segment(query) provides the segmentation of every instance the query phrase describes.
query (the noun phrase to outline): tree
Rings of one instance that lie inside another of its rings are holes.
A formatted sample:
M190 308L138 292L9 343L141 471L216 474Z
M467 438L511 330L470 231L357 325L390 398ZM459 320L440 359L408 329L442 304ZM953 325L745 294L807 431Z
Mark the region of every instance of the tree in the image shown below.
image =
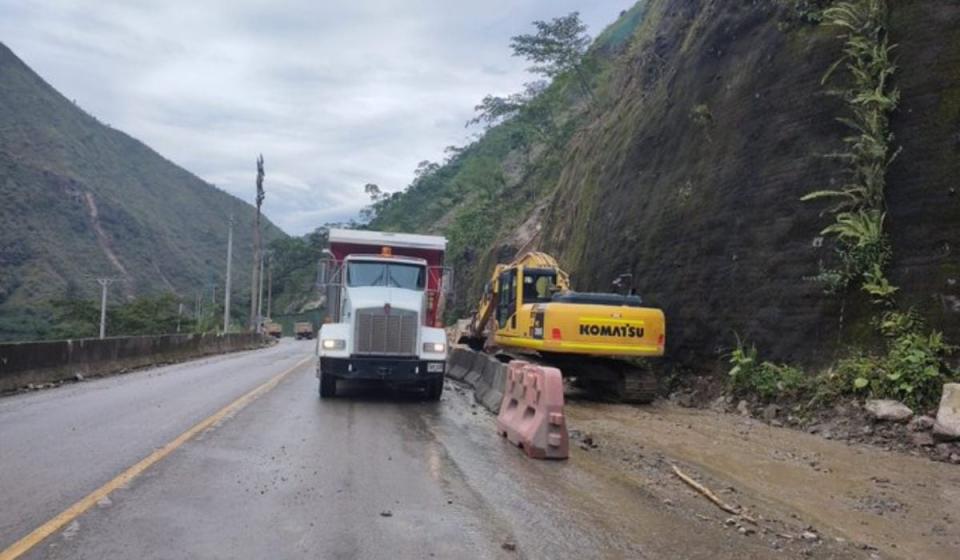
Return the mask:
M466 123L468 127L475 124L483 124L488 128L515 117L525 105L528 100L523 98L522 94L513 94L506 97L502 97L490 95L485 96L479 105L475 106L475 110L477 115Z
M415 178L414 183L425 179L436 172L441 168L440 164L432 162L428 160L424 160L419 162L414 172Z
M372 202L377 202L384 195L378 185L371 183L367 183L364 187L364 191L370 198Z
M548 82L541 80L524 84L523 92L504 97L487 96L475 108L479 115L467 122L467 126L484 123L485 128L490 128L510 120L517 124L516 136L520 142L528 143L531 132L542 141L550 142L554 141L557 130L554 114L556 107L556 97L546 94Z
M370 197L371 204L361 209L360 214L363 219L368 222L375 218L384 205L385 206L391 195L382 191L377 184L367 183L364 187L364 192Z
M530 71L551 78L570 72L575 73L583 92L593 98L593 94L582 71L581 65L591 39L586 33L586 27L580 20L578 12L573 12L565 16L556 18L549 22L535 20L533 24L537 30L536 34L517 35L510 40L514 56L521 56L534 63Z

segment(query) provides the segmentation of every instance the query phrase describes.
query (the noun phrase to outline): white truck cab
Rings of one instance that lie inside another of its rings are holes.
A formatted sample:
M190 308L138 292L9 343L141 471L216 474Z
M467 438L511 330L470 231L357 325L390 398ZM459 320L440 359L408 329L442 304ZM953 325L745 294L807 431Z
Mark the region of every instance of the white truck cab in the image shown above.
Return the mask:
M326 398L336 396L338 380L344 379L381 381L395 385L417 386L423 388L428 399L437 400L442 393L447 350L445 331L438 326L444 293L443 281L448 275L441 266L446 240L440 237L347 230L330 230L330 258L324 267L330 320L321 327L318 338L318 372L320 397Z

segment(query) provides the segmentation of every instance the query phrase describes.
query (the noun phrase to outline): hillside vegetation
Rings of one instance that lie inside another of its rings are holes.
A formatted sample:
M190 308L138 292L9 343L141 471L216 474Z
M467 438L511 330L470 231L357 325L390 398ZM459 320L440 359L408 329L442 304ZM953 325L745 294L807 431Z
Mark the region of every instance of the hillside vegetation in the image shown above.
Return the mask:
M899 351L862 366L880 371L899 356L926 361L921 377L936 371L949 348L938 341L960 341L960 271L955 253L960 241L960 208L955 179L960 173L960 4L949 0L888 2L869 0L847 2L783 0L728 2L717 0L651 0L638 3L596 39L580 66L589 81L589 95L580 91L570 73L558 76L521 111L490 128L480 139L423 173L406 190L376 201L371 228L443 232L451 239L451 257L460 281L456 314L469 313L494 262L508 260L523 248L540 248L557 255L581 290L606 290L617 275L630 271L647 303L665 308L668 320L668 354L681 363L718 367L735 347L738 336L771 360L820 369L852 355ZM530 134L531 114L539 104L553 105L556 128L543 135ZM829 8L865 10L862 25L851 32Z
M0 186L4 200L0 215L0 339L48 336L54 316L49 301L99 298L98 275L123 279L111 288L117 303L144 294L171 293L190 302L201 291L211 298L214 285L222 295L226 256L227 218L232 213L236 221L234 241L234 302L249 301L249 281L252 262L253 207L205 182L167 160L137 140L97 121L48 85L8 49L0 43ZM267 220L265 234L268 240L285 236ZM253 157L251 153L251 189L253 182Z

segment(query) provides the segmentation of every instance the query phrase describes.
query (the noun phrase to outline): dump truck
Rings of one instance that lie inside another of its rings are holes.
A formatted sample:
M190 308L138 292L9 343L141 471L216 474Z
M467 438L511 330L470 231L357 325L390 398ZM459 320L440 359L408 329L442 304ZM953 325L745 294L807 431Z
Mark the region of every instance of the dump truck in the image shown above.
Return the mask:
M282 337L282 324L268 320L263 323L263 332L269 336L279 339Z
M335 397L339 380L378 381L396 386L421 388L428 400L438 400L442 394L447 352L445 333L442 327L442 313L446 297L452 286L450 269L444 266L446 239L438 236L339 229L330 229L329 246L320 265L320 284L326 292L328 317L319 332L317 376L320 398Z
M476 350L499 353L506 361L517 355L536 359L557 368L579 386L604 393L626 402L646 403L655 399L657 380L651 369L638 367L630 358L663 356L665 347L665 317L662 310L643 306L641 298L631 293L589 293L572 291L569 276L549 254L529 251L508 264L497 265L478 306L459 341Z
M314 329L312 323L308 322L296 322L294 325L294 333L297 340L305 339L309 340L314 338Z

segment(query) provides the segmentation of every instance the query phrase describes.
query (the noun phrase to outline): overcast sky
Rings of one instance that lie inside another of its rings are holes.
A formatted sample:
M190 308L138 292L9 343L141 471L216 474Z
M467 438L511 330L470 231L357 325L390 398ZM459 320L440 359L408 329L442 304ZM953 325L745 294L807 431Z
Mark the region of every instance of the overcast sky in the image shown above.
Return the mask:
M366 202L362 188L369 181L390 192L407 186L419 160L441 160L446 145L462 145L473 131L463 128L477 102L486 94L514 93L529 79L524 61L510 56L509 37L530 31L532 20L553 18L577 10L594 37L633 0L458 0L245 1L231 0L153 1L82 1L0 0L0 40L64 95L101 120L140 139L166 157L212 183L250 202L254 198L255 154L262 152L267 165L265 213L289 234L303 234L324 223L352 218Z

